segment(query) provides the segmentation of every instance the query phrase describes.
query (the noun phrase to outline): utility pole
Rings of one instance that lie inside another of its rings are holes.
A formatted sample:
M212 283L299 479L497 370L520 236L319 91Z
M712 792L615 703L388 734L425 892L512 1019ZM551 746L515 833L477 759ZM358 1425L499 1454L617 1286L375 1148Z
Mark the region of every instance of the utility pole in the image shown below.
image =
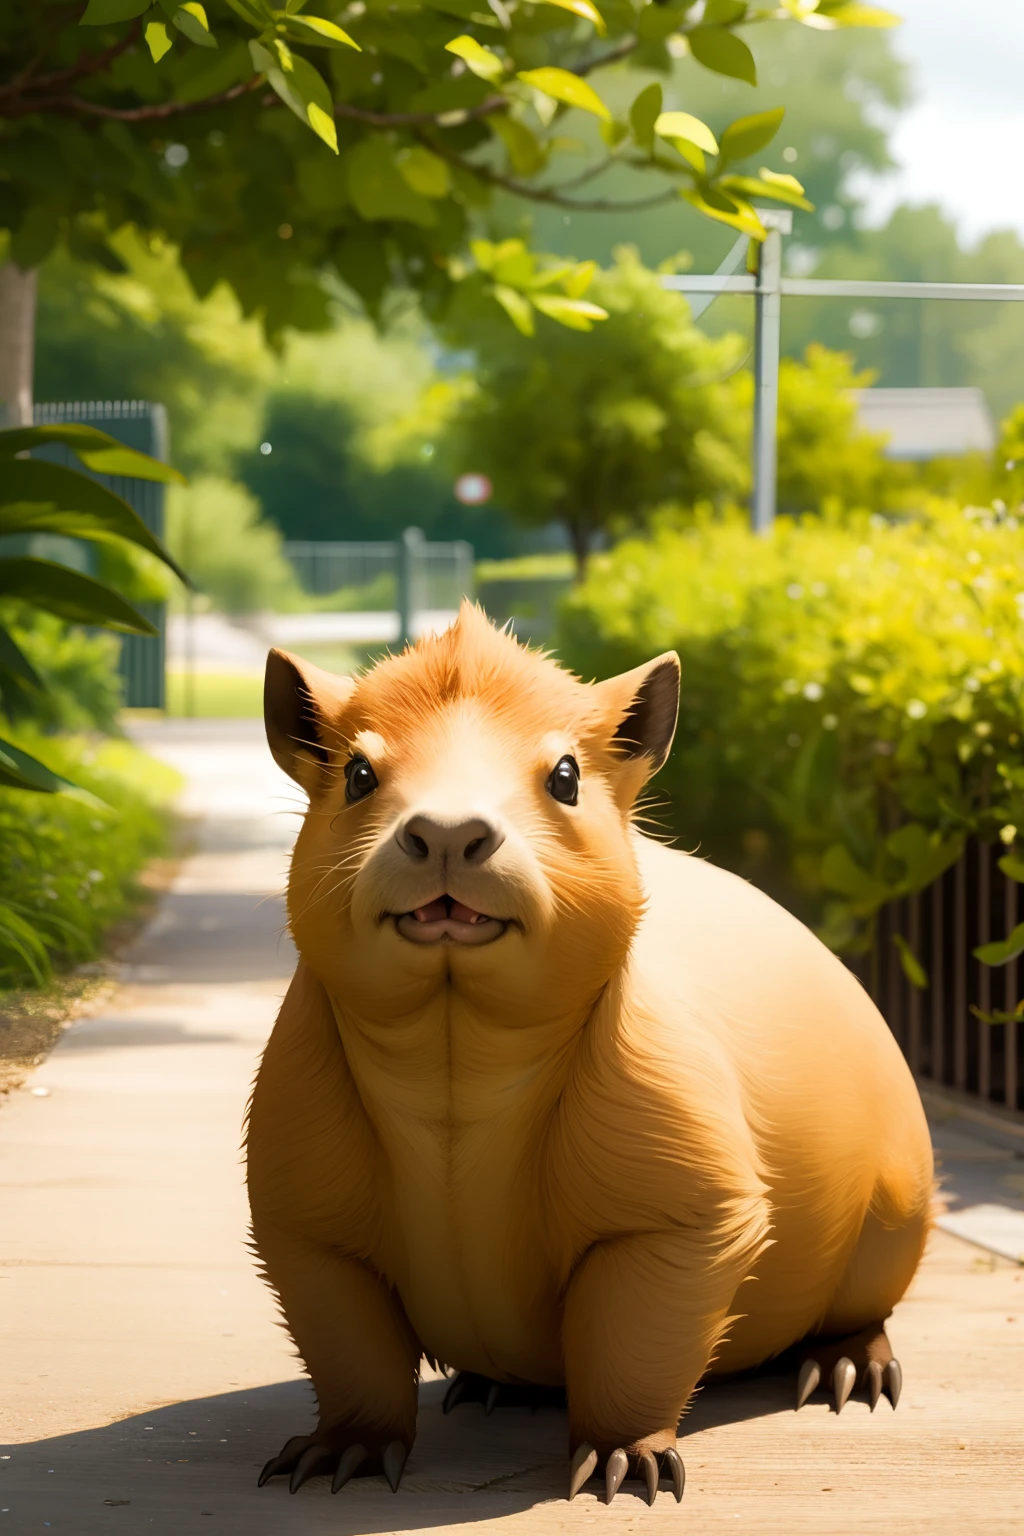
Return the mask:
M776 513L778 388L781 336L782 261L782 236L792 231L792 213L789 209L771 210L759 209L758 213L768 233L766 239L756 248L754 394L752 518L753 529L762 535L771 529Z

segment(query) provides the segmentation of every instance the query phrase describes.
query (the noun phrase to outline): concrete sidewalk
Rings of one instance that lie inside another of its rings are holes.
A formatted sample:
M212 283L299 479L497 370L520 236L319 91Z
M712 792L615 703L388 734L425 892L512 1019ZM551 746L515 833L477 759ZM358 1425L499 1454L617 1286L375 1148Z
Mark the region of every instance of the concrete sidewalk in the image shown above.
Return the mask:
M942 1232L891 1328L906 1380L899 1412L852 1401L838 1420L821 1401L794 1415L791 1380L768 1377L703 1391L686 1425L687 1494L681 1507L664 1494L653 1511L626 1491L607 1510L589 1491L565 1505L565 1414L465 1407L443 1419L440 1382L424 1384L419 1437L397 1496L379 1479L351 1483L335 1499L319 1478L291 1498L279 1480L257 1491L257 1470L287 1436L311 1424L311 1397L244 1247L246 1214L238 1147L243 1110L255 1067L294 962L279 897L301 797L273 768L256 722L176 724L146 730L150 745L189 776L185 809L200 818L199 847L129 957L122 987L102 1015L72 1025L48 1060L0 1112L0 1440L0 1536L7 1532L230 1533L235 1536L446 1529L550 1532L593 1527L792 1533L1020 1531L1024 1513L1024 1269ZM987 1162L957 1141L971 1180L964 1197L978 1205L1016 1177L1012 1147Z

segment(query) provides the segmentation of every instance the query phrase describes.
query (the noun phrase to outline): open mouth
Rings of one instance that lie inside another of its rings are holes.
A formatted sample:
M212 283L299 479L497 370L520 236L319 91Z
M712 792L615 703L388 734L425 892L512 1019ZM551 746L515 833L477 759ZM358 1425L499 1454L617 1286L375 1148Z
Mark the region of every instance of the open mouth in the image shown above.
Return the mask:
M508 920L495 917L470 907L445 893L438 898L406 913L395 915L396 927L401 935L417 943L429 944L447 941L463 944L479 944L486 943L500 936L508 926Z

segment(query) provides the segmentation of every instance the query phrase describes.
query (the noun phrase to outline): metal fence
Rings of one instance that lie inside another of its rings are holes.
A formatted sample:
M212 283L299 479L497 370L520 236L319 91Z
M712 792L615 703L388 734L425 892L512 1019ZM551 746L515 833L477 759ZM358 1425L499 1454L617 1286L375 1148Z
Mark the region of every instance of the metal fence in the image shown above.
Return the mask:
M418 528L407 528L400 540L371 542L288 541L283 548L305 592L322 599L336 598L339 609L350 612L397 611L399 638L408 639L417 631L417 619L424 614L443 614L455 611L464 597L474 595L474 548L466 541L428 542Z
M166 412L163 405L139 401L41 402L34 406L34 424L80 422L95 425L124 444L166 462L168 455L168 432ZM165 604L141 602L134 605L158 630L157 636L122 635L119 666L124 685L124 703L130 707L163 709L165 705ZM163 540L165 515L165 486L132 478L99 474L92 476L127 501L153 533ZM55 444L35 452L81 471L82 465L65 446ZM70 564L88 565L88 560L75 559L83 547L70 540L63 540L68 555L55 548L46 550L48 556Z
M776 516L778 386L781 345L782 302L784 298L824 298L886 300L1001 301L1024 302L1024 284L975 284L791 278L783 276L783 237L792 231L792 212L786 209L757 209L768 236L756 249L756 272L752 275L738 271L751 243L742 235L714 274L664 275L661 285L694 297L691 307L695 319L722 293L744 294L753 298L755 307L754 392L754 425L752 447L752 527L766 533Z
M1024 1021L985 1022L1016 1011L1020 998L1020 968L1016 959L997 969L984 965L971 953L976 947L1004 937L1020 920L1019 884L998 870L999 849L977 841L970 843L961 859L927 890L891 904L881 912L868 984L915 1074L973 1096L987 1104L1014 1111L1024 1110ZM920 960L929 982L925 988L913 985L904 973L895 937L901 936Z

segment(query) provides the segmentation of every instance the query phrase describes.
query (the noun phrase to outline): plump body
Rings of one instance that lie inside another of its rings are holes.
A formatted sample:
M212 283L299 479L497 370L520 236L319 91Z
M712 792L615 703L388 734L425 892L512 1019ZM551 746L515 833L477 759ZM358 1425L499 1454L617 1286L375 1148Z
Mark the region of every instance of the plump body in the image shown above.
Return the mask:
M787 912L742 880L630 830L592 869L600 897L581 886L490 942L450 953L400 940L415 903L397 924L376 917L349 951L324 919L311 920L325 819L311 813L299 838L292 884L293 920L303 957L256 1081L248 1140L255 1241L321 1400L320 1445L375 1451L412 1441L419 1353L494 1380L568 1387L571 1443L638 1458L674 1447L677 1420L704 1375L752 1367L806 1338L878 1331L911 1280L926 1238L933 1180L929 1136L913 1080L883 1020L854 976ZM457 900L496 911L494 892L527 879L513 863L465 879ZM373 833L386 858L397 858L385 822ZM357 882L347 899L358 931L361 899ZM611 921L617 899L632 915L620 929ZM438 906L416 909L422 927Z

